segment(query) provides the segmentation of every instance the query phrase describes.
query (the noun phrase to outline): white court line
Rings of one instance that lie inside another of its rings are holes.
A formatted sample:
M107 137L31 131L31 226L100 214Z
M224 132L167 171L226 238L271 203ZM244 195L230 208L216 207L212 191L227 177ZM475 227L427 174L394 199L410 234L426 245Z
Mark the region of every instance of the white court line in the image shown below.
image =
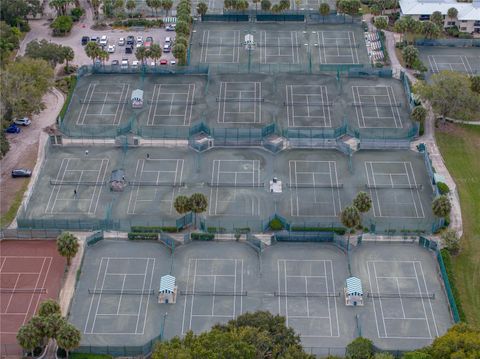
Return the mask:
M97 301L98 299L93 319L93 321L91 329L90 334L93 334L97 315L102 296L101 292L98 296ZM105 269L103 276L102 284L100 289L103 289L105 284L106 275L107 275L110 258L107 258L106 262ZM94 300L95 296L95 294L93 294L92 297L92 301ZM89 318L87 316L87 323L88 325L88 320ZM102 259L101 264L103 260L103 256ZM100 266L99 270L99 272L101 268Z
M430 308L434 325L435 331L435 333L437 337L439 336L439 332L438 327L436 323L435 315L433 310L432 303L431 299L429 297L428 301ZM417 261L420 267L421 276L423 280L424 285L426 292L427 293L428 293L428 289L424 273L423 268L422 262L421 261ZM414 266L415 268L415 263Z
M432 332L431 334L430 324L428 320L427 313L425 306L425 301L423 298L421 299L423 310L423 315L424 315L428 331L430 337L432 338ZM417 271L415 265L415 261L412 261L412 265L414 269L416 278L417 288L420 294L422 293L422 289L421 289Z
M385 316L384 314L382 300L380 299L377 301L379 302L381 315L382 320L384 328L384 334L385 334L384 338L388 337L387 329L386 327ZM381 292L380 291L377 274L376 270L375 261L368 261L367 264L368 267L368 263L373 263L373 269L374 273L377 292Z

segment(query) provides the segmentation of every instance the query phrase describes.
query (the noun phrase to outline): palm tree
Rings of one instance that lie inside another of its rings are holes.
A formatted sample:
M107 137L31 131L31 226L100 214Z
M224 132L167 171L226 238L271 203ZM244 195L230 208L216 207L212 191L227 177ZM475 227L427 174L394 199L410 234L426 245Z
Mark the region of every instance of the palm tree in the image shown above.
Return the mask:
M433 38L435 38L439 36L441 31L440 29L434 22L430 21L424 21L422 24L422 32L424 36L428 39Z
M109 53L107 51L101 50L98 57L102 62L103 66L105 63L105 62L109 60Z
M271 4L270 0L261 0L260 5L261 3L261 10L266 11L270 10L272 5Z
M64 318L62 317L60 313L55 313L43 318L43 322L44 334L46 338L51 339L55 339L60 329L66 322Z
M136 1L134 0L127 0L126 4L126 8L129 12L130 14L130 18L134 9L135 11L136 5Z
M175 210L180 214L184 214L190 211L191 211L191 204L190 199L186 196L182 195L175 197L174 206Z
M18 331L16 337L18 343L25 351L29 351L33 354L34 349L42 345L43 337L43 333L41 333L35 328L33 324L29 321L29 322L21 326Z
M162 7L162 0L150 0L151 4L151 6L155 11L155 16L158 16L158 9Z
M348 206L344 208L345 209L341 212L340 219L342 224L349 229L348 234L348 242L350 239L350 230L357 227L361 224L361 220L359 211L358 210L355 206Z
M135 53L135 58L136 56L137 60L141 61L142 65L143 65L146 59L148 54L147 53L147 49L143 46L142 46L138 48L137 49Z
M173 48L172 52L176 59L177 58L179 61L179 65L184 65L186 62L186 47L181 43L176 43Z
M67 73L68 73L69 67L69 61L72 61L74 58L75 54L72 48L68 46L63 46L62 49L63 58L64 58L66 62L66 66L65 68Z
M288 10L290 7L290 1L288 0L280 0L279 5L279 6L281 10L281 11Z
M156 64L156 61L160 59L162 55L162 49L160 45L158 44L152 44L149 50L148 51L148 55Z
M93 9L94 13L94 16L96 20L98 20L100 4L101 4L101 0L91 0L91 5Z
M56 10L58 16L63 16L67 15L67 8L69 4L73 3L73 1L71 0L51 0L48 4Z
M458 10L456 8L452 7L453 8L449 8L447 12L448 17L452 19L456 18L458 15Z
M197 214L202 213L206 211L208 207L208 201L205 195L201 193L195 193L191 195L190 200L190 204L192 212L195 214L195 228L196 226L196 220Z
M441 195L433 200L432 205L432 211L434 215L438 217L443 218L447 217L450 213L451 209L451 204L449 198L445 195Z
M208 9L208 5L205 2L201 1L202 2L199 2L196 9L198 14L202 16L203 16L207 13ZM256 0L254 1L258 1L260 0Z
M364 213L368 212L371 208L372 204L372 201L369 195L365 192L361 191L360 193L359 191L353 201L353 206L357 208L360 213Z
M330 7L328 3L322 3L319 8L319 10L320 14L324 17L328 16L330 13Z
M431 21L441 28L442 28L444 23L444 19L442 13L439 11L434 11L430 17L430 21Z
M169 12L173 6L173 1L171 0L162 0L161 5L161 7L166 11L166 15L167 17Z
M67 259L67 265L69 266L72 258L77 254L79 247L78 239L72 234L68 232L64 232L57 237L57 249L60 255Z
M79 347L81 339L81 334L79 330L72 325L67 322L59 328L56 338L56 341L59 347L65 350L67 354L67 358L70 351L78 347Z
M102 50L98 44L94 42L88 42L85 48L86 55L91 59L92 59L93 64L98 57L99 59L99 55Z
M59 304L53 299L45 299L40 305L38 311L38 315L42 317L46 317L56 313L61 313L61 309Z

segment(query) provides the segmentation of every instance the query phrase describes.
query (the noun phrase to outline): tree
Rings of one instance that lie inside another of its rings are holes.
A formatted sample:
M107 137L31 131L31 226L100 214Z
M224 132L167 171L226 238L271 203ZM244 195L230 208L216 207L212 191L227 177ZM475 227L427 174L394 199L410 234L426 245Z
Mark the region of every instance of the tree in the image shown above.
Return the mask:
M43 38L41 41L34 40L28 43L26 47L25 55L31 58L38 59L43 59L49 62L53 68L57 66L57 64L64 62L65 58L64 46L49 42Z
M375 353L375 355L371 358L374 359L395 359L395 358L392 354L385 352L381 352L379 353Z
M261 0L252 0L252 1L255 5L255 10L258 11L258 4L259 4Z
M147 58L147 49L143 46L136 48L135 56L137 59L137 60L141 61L142 64L142 66Z
M104 0L102 1L103 7L102 5L103 14L107 17L112 17L114 8L113 0Z
M453 8L449 8L447 12L448 17L452 19L456 18L458 14L458 10L456 8L452 7Z
M67 352L67 359L68 357L68 353L75 348L79 347L81 339L81 334L79 330L72 325L67 322L65 322L59 329L56 336L56 341L59 347L63 349Z
M54 314L61 314L61 309L59 304L53 299L46 299L41 303L39 307L38 314L41 317L47 317Z
M94 15L95 20L98 20L99 12L101 1L102 0L90 0L91 5L93 9Z
M168 341L158 342L152 353L152 359L175 358L283 358L308 359L314 357L305 353L300 344L300 338L292 329L286 327L284 317L274 316L267 312L255 312L242 315L224 325L216 325L209 331L196 335L190 331L181 339L177 337Z
M187 50L185 46L181 43L176 43L173 48L172 51L173 54L175 58L179 59L179 63L180 65L184 65L186 62L186 54Z
M150 0L150 7L152 7L155 11L155 16L158 16L158 9L162 7L162 0Z
M261 0L260 4L261 6L261 10L266 11L270 10L272 5L270 1L271 0Z
M356 0L339 0L337 4L337 9L340 13L344 13L349 15L352 16L358 15L361 5L360 1Z
M55 313L43 318L44 322L44 334L46 338L51 339L55 339L60 329L66 322L66 320L62 317L60 313Z
M324 17L328 16L330 13L330 8L329 4L325 2L326 3L322 3L319 7L319 13Z
M148 57L149 57L155 62L161 58L162 54L162 49L160 45L158 44L152 44L150 48L148 50ZM178 39L177 40L178 42Z
M202 213L206 211L208 207L208 202L207 198L204 194L200 193L195 193L190 196L190 202L191 210L195 215L195 222L196 224L196 220L197 214Z
M67 15L67 9L68 5L72 3L74 1L70 0L51 0L49 3L50 7L53 7L57 12L57 16L63 16Z
M188 38L190 31L189 25L186 22L182 21L177 21L175 29L177 34L181 34Z
M105 62L109 60L109 53L107 51L101 50L99 53L98 59L103 63L101 64L105 64Z
M288 10L290 7L290 1L288 0L280 0L279 5L282 11L284 10Z
M365 213L369 211L370 210L372 205L372 201L369 195L365 192L361 191L360 193L359 191L353 201L353 206L361 213Z
M441 238L443 242L444 245L451 254L454 255L458 254L458 253L460 249L460 239L455 231L451 229L449 229L442 233Z
M427 110L421 105L419 105L414 108L411 113L411 118L415 121L421 123L422 123L425 121L427 113Z
M117 13L122 11L124 9L125 5L124 0L115 0L113 1L113 5L114 11L115 9Z
M435 113L445 119L448 115L459 119L468 120L473 118L480 107L480 95L472 91L470 84L470 80L467 75L461 73L450 71L443 71L431 76L429 84L422 82L418 83L415 87L415 91L423 98L429 101Z
M340 217L341 221L342 224L349 229L352 229L358 227L361 223L360 213L359 213L358 209L354 206L348 206L344 208L344 209L341 213ZM350 231L349 234L350 236Z
M75 54L72 48L68 46L62 46L62 48L63 56L66 62L66 66L65 68L68 73L69 67L69 62L73 60L75 55Z
M162 0L162 4L161 2L162 8L166 11L166 15L167 17L169 12L173 6L173 1L171 0Z
M21 33L19 29L15 27L12 27L5 22L0 20L0 68L9 60L11 54L14 50L19 48Z
M43 96L52 85L54 73L52 67L44 60L25 57L17 59L17 61L7 64L2 74L1 79L2 96L3 102L7 108L12 111L12 116L17 117L30 116L31 114L38 113L44 109Z
M60 255L67 259L67 265L69 266L72 258L77 254L79 247L78 239L72 234L68 232L62 232L57 238L57 249Z
M477 76L472 76L470 77L471 85L471 90L476 93L480 94L480 75L475 75Z
M53 30L53 35L62 36L70 32L73 26L73 21L71 17L69 16L58 16L50 25L50 26Z
M383 30L387 28L388 26L388 22L386 17L384 16L379 16L375 18L375 20L374 24L377 29Z
M444 22L443 16L441 12L439 11L434 11L430 17L430 21L431 21L438 26L438 27L443 28Z
M0 1L0 20L5 21L9 25L13 27L17 27L23 32L28 32L29 28L28 23L26 19L28 15L35 16L42 13L43 3L41 4L39 0L10 0L6 1Z
M358 337L348 344L346 348L346 358L351 359L370 359L373 355L373 344L371 340L362 337Z
M39 332L30 321L28 323L21 326L18 331L16 338L19 345L25 350L33 353L34 349L42 345L43 341L43 333Z
M102 50L99 45L95 42L88 42L86 46L85 47L86 56L93 60L91 61L94 63L96 59L98 59Z
M411 45L407 45L409 46L404 47L402 51L403 60L405 61L405 64L407 68L412 68L414 64L417 60L419 56L419 52L417 48Z
M436 38L440 35L441 31L441 30L436 24L431 21L424 21L422 24L422 33L427 39L431 39Z
M191 204L190 200L187 196L181 195L180 195L175 198L174 205L175 210L180 214L184 214L190 211L191 211Z
M403 354L402 359L432 359L432 358L429 354L419 351L416 351L412 352L408 352Z
M127 10L129 11L130 15L130 17L133 11L134 9L135 11L136 5L136 1L134 0L127 0L126 5L125 5Z
M432 210L434 215L438 217L443 218L449 215L451 210L451 204L449 199L446 195L442 195L435 198L432 202Z
M202 16L203 16L207 13L208 9L208 5L204 2L203 1L199 2L196 9L198 14Z

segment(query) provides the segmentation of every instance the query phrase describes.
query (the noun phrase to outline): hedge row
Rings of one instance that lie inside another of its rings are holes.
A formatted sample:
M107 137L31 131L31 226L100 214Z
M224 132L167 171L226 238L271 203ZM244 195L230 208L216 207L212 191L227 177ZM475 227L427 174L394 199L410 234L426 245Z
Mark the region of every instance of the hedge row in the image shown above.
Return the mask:
M138 233L162 233L160 232L174 233L178 232L178 231L177 227L171 226L132 226L131 228L131 232Z
M66 100L64 103L59 115L62 121L64 117L68 108L70 102L73 95L74 90L76 86L77 80L77 76L73 75L70 78L68 88L68 92Z
M131 240L157 240L158 238L158 234L156 233L151 233L133 232L129 232L128 235L128 239Z
M457 308L459 315L461 321L466 321L466 316L462 306L459 293L456 284L456 277L453 270L451 262L451 256L447 249L443 248L440 252L443 260L449 281L452 292Z
M292 226L290 231L303 232L333 232L339 235L343 235L346 233L346 229L342 227L308 227L296 226Z
M141 18L139 19L117 20L112 23L111 26L116 27L137 27L135 26L149 28L159 27L163 27L164 24L162 19L153 20L143 19Z
M193 240L210 241L214 239L215 235L211 233L191 233L191 239Z

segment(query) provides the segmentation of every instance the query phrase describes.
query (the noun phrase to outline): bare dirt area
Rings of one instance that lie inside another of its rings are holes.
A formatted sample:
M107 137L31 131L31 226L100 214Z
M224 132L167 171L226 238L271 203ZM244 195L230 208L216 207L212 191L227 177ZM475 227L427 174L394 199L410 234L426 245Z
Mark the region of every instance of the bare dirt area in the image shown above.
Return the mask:
M64 98L58 90L54 89L46 94L44 98L45 108L41 113L32 117L32 124L26 127L22 127L20 133L8 135L10 146L10 150L0 162L0 170L1 174L0 181L0 215L4 215L8 210L12 204L18 191L21 190L25 183L29 179L11 178L11 172L13 168L26 168L33 169L37 160L38 146L41 135L45 128L55 123L55 120L64 102Z

